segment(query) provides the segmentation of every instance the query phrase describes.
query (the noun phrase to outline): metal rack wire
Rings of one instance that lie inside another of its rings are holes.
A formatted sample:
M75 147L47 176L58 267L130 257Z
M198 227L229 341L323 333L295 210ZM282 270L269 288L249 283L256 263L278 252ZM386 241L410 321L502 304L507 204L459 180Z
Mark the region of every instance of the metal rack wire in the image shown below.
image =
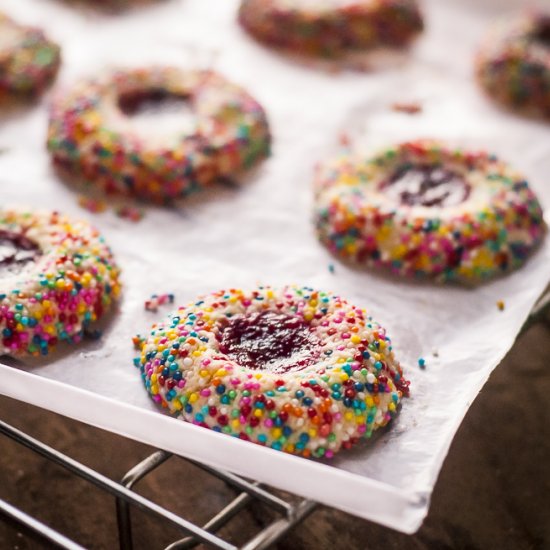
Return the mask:
M285 501L257 482L251 482L233 474L160 450L155 452L128 471L120 482L116 482L6 423L0 420L0 433L115 497L120 550L129 550L133 548L131 513L132 506L146 511L160 519L171 523L180 529L184 537L170 544L165 550L180 550L189 549L201 543L222 550L238 550L238 547L215 534L241 510L257 501L262 502L278 513L279 517L243 545L239 550L260 550L268 548L315 510L317 503L306 499L300 499L292 503ZM234 499L202 526L180 517L134 491L135 484L169 460L186 460L241 492ZM29 537L65 550L83 550L82 546L17 508L0 499L0 519L23 529ZM544 321L550 309L550 289L539 299L521 330L519 336L537 322Z

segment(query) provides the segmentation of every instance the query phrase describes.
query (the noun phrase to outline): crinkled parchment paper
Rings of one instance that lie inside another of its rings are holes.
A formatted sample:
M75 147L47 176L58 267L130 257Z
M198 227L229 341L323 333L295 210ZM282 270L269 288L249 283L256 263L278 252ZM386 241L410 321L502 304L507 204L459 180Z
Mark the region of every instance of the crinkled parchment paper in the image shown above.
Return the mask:
M274 135L273 155L235 188L223 187L195 196L180 209L150 209L137 225L117 217L111 212L94 215L79 208L75 191L61 182L52 171L44 148L48 100L0 120L0 179L2 203L54 208L90 219L103 231L123 270L124 292L120 307L106 327L102 339L56 355L37 365L0 366L0 392L151 444L242 474L409 533L416 530L427 512L430 495L456 429L478 391L510 347L525 318L549 279L550 240L519 272L477 288L444 287L403 281L349 268L334 260L316 240L311 221L311 182L314 163L337 151L339 134L346 131L361 147L374 148L406 138L439 137L461 145L491 149L525 171L545 206L550 207L550 127L500 110L482 95L472 78L472 55L491 17L522 2L424 1L428 29L408 55L372 72L333 71L304 65L258 45L240 30L235 20L237 0L169 0L135 12L111 16L73 9L55 0L1 0L1 8L22 21L40 24L63 46L64 63L57 85L110 66L156 62L215 68L246 87L266 108ZM225 287L250 287L260 282L276 285L295 282L333 291L366 308L387 328L412 384L412 393L389 430L326 463L293 457L205 430L165 416L150 402L133 363L132 335L145 331L167 308L156 314L144 311L144 302L152 293L174 292L178 303L186 303L199 294ZM392 102L420 102L424 111L414 116L391 111ZM428 364L423 372L416 364L421 355ZM505 301L505 311L498 311L497 300Z

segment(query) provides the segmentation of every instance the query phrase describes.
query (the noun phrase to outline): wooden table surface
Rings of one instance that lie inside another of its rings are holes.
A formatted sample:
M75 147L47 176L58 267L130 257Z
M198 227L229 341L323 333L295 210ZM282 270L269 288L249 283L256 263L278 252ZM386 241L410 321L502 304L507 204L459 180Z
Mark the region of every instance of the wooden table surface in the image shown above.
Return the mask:
M277 544L280 549L499 549L550 549L550 368L550 327L538 324L524 334L492 376L471 408L454 441L435 489L429 515L417 535L409 536L322 506ZM86 547L98 549L116 549L118 545L114 499L3 437L0 441L0 497L43 521ZM115 480L151 452L151 448L7 398L0 398L0 418ZM174 457L138 486L139 492L194 522L205 521L233 497L235 492L195 467ZM139 511L133 511L134 541L137 550L158 550L182 536L172 526L153 520ZM233 543L243 543L271 519L271 513L259 504L252 510L244 511L221 533ZM0 549L35 549L41 547L9 526L0 523Z

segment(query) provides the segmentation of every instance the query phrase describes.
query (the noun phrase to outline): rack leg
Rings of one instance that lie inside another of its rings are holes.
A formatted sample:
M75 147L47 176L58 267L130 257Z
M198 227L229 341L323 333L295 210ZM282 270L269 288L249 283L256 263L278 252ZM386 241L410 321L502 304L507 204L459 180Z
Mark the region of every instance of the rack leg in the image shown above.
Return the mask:
M121 482L127 489L131 489L139 480L162 464L173 455L164 451L158 450L126 473ZM117 521L119 537L119 544L120 550L133 550L133 545L131 525L130 508L128 502L116 497L116 503Z

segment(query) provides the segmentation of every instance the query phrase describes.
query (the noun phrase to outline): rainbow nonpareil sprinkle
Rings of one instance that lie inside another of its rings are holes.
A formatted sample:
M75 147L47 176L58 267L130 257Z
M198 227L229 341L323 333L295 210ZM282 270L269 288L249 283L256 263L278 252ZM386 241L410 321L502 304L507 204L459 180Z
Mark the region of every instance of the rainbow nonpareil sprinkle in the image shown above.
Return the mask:
M169 304L173 304L175 298L174 294L170 293L165 293L163 294L153 294L149 300L145 301L144 307L148 311L157 312L159 307Z

